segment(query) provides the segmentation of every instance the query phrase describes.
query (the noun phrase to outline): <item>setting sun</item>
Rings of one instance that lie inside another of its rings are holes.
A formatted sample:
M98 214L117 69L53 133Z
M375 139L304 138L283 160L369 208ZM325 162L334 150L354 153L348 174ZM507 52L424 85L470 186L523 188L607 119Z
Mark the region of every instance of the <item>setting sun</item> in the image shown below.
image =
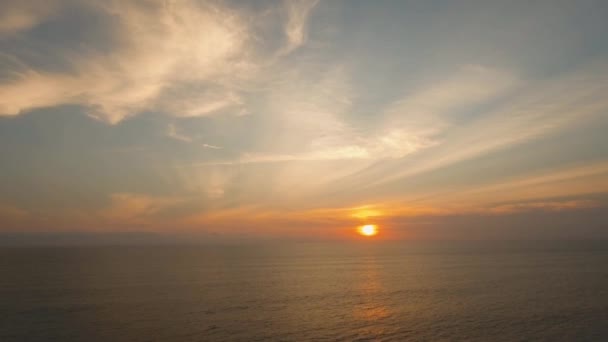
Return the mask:
M370 225L364 225L359 227L358 229L358 233L364 236L366 236L368 237L376 235L378 232L377 226L369 224Z

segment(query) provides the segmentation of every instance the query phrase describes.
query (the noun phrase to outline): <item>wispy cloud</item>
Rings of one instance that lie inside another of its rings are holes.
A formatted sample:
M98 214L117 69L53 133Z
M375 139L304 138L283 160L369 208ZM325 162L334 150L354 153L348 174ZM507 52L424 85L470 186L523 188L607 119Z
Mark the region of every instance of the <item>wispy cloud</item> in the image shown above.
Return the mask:
M48 17L54 13L60 6L58 1L52 0L47 1L25 0L26 1L12 2L5 2L0 5L0 37L3 35L12 35L32 28L39 24L43 19Z
M608 69L604 63L593 63L584 68L557 78L540 82L518 83L515 89L499 86L499 92L479 91L492 95L487 100L508 91L512 91L508 101L500 103L497 107L471 119L462 124L452 123L442 134L443 143L428 151L416 161L415 165L398 168L394 165L381 166L372 170L366 175L357 176L373 179L369 184L392 182L464 161L557 132L581 120L597 115L608 108L608 103L604 95L608 90ZM444 118L448 118L453 111L447 111ZM494 82L490 82L485 85L490 86ZM480 84L479 89L486 87Z
M209 115L224 110L229 110L238 115L249 112L243 105L243 99L240 93L262 65L268 67L274 54L259 50L251 21L257 15L230 8L223 2L171 1L155 0L143 3L117 1L81 3L106 20L109 27L97 28L111 32L113 43L109 51L77 50L66 52L57 47L34 48L30 53L58 55L70 63L72 71L60 72L26 64L21 65L20 70L12 70L13 77L0 83L0 115L17 115L32 109L68 104L79 104L88 107L90 116L112 123L147 110L161 111L179 117L193 117ZM286 14L285 33L288 41L281 49L279 55L287 53L303 45L306 39L306 26L310 12L318 1L284 1L284 10ZM9 6L4 13L0 31L9 34L39 25L52 13L54 6L31 2L24 5ZM9 54L3 58L13 58Z
M286 54L296 49L304 43L307 37L307 32L306 28L310 13L320 0L284 0L285 9L287 18L285 26L285 34L287 39L287 43L284 48L280 51L280 54Z
M206 148L215 149L220 149L223 147L218 146L205 143L202 146Z
M536 174L532 173L512 179L496 181L488 185L448 191L436 195L435 198L440 197L450 201L455 201L461 203L490 203L516 201L530 201L572 196L580 196L608 192L608 182L606 178L608 174L608 164L603 162L574 166L555 169Z
M20 220L28 217L28 212L25 210L17 207L13 205L0 203L0 219L4 221Z
M199 143L200 137L188 135L183 133L179 131L177 127L174 123L170 123L167 128L167 132L166 133L167 137L184 142L188 143L192 143L196 142L204 148L211 149L222 149L221 146L214 145L206 143Z
M173 124L169 124L167 132L167 136L171 138L185 142L192 142L193 138L189 136L182 134L178 132L176 126Z
M183 118L207 116L226 110L230 110L237 114L242 112L243 99L235 91L231 90L222 89L207 91L199 87L187 88L169 89L159 97L158 102L159 107L177 117Z
M141 223L153 223L152 219L157 215L168 209L175 207L185 202L184 198L160 196L153 196L141 194L129 193L117 193L111 195L111 202L109 206L100 211L100 216L107 220L124 223L126 222Z
M275 132L269 141L262 139L258 142L258 148L265 151L249 152L234 160L212 162L218 164L260 163L288 161L323 161L357 159L366 160L394 159L403 157L438 144L436 136L446 126L441 120L430 115L437 112L427 108L439 96L436 91L431 91L429 97L421 96L420 100L396 103L388 110L383 124L377 129L361 129L349 122L349 112L354 109L356 94L353 88L349 67L344 64L313 69L307 66L306 68L284 71L281 77L283 81L271 85L265 100L265 109L274 120L266 130ZM290 149L287 153L277 150L277 146ZM488 93L486 88L474 92ZM459 97L452 97L459 101L463 100Z
M602 205L596 201L588 200L579 200L577 201L562 201L540 202L509 204L492 207L488 209L488 212L494 214L510 214L524 212L529 212L541 210L542 211L564 211L585 209L596 208Z
M468 110L504 95L516 88L520 83L516 76L510 73L476 65L468 65L459 69L452 75L440 81L424 86L405 95L388 106L384 113L381 128L382 141L395 150L394 157L400 158L418 150L441 144L446 137L446 131L453 128L457 125L453 117L461 111Z
M92 7L115 26L117 44L109 52L97 53L84 52L80 53L55 51L71 62L75 71L60 73L37 68L33 66L14 72L15 78L0 84L0 113L4 115L16 115L29 109L73 103L86 105L90 110L90 115L114 123L146 109L161 109L177 116L205 115L236 101L234 95L219 97L218 81L246 73L251 67L245 56L247 49L248 32L245 24L236 12L213 3L201 4L190 1L152 1L145 4L126 2L113 1L109 2L94 2ZM187 93L170 101L163 95L174 87L194 82L197 86L200 97Z

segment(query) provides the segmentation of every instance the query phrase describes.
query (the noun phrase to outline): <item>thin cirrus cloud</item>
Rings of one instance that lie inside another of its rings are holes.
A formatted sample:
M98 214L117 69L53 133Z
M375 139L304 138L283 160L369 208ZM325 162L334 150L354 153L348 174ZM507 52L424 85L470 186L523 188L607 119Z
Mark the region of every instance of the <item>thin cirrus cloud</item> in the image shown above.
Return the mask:
M318 4L319 0L297 0L285 2L287 13L286 32L287 44L280 50L280 54L285 54L290 52L300 46L306 41L308 17L313 8Z
M448 84L446 88L426 90L390 107L378 127L371 129L361 129L349 123L347 119L350 112L355 109L355 95L348 66L337 65L316 73L306 69L285 71L282 77L285 81L271 85L263 109L275 119L269 129L279 133L267 141L260 139L257 148L271 151L246 153L237 159L209 163L220 165L262 163L288 161L322 161L359 159L363 160L398 159L440 143L436 138L446 124L439 116L442 109L437 107L448 101L463 103L462 97L484 97L494 89L506 87L502 80L496 84L494 78L478 81L486 84L465 84L464 87L472 87L458 94L452 92L454 84ZM286 153L282 151L272 151L276 146L294 146L297 151Z
M490 80L485 84L481 83L472 87L468 82L458 83L464 85L464 89L472 90L469 105L485 98L485 95L496 96L510 90L513 91L509 100L484 114L471 120L465 125L454 125L446 131L444 144L438 146L417 160L415 165L404 167L389 165L370 170L366 178L371 183L386 183L414 176L474 158L564 130L570 126L604 114L608 107L604 94L608 91L608 69L604 62L596 62L569 74L545 82L513 82L508 76L506 81ZM457 102L464 103L468 97L455 91ZM496 88L496 93L485 88L503 83ZM432 99L433 106L437 106L438 99ZM454 112L455 107L449 107L448 114ZM379 172L384 177L378 177Z

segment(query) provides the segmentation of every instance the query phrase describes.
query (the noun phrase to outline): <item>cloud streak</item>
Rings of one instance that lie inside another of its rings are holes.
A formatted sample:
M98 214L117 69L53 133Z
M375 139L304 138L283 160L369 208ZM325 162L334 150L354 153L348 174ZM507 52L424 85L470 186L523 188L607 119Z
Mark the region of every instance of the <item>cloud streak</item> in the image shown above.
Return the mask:
M603 95L608 89L608 68L604 62L589 64L584 68L551 80L519 84L507 102L486 113L460 125L452 124L442 135L443 142L416 160L416 164L405 167L401 165L384 165L368 170L367 174L357 175L366 179L375 184L393 182L442 168L496 151L527 142L537 138L555 133L583 120L599 115L608 109L608 103ZM458 94L458 101L466 101ZM454 107L445 114L453 113ZM501 94L503 89L511 89L500 86ZM497 94L483 90L489 94Z
M287 20L285 26L285 34L288 42L280 52L280 54L286 54L296 49L305 43L307 36L307 32L306 28L310 13L318 3L320 0L288 0L284 1Z

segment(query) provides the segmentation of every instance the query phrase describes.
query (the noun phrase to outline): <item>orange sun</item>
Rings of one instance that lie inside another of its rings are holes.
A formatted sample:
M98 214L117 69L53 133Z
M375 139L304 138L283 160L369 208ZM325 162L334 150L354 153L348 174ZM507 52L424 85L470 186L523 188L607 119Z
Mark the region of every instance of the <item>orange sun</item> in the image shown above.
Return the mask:
M378 229L376 225L368 224L369 225L365 225L358 227L357 232L358 230L358 233L364 236L369 237L373 236L377 234L378 234Z

